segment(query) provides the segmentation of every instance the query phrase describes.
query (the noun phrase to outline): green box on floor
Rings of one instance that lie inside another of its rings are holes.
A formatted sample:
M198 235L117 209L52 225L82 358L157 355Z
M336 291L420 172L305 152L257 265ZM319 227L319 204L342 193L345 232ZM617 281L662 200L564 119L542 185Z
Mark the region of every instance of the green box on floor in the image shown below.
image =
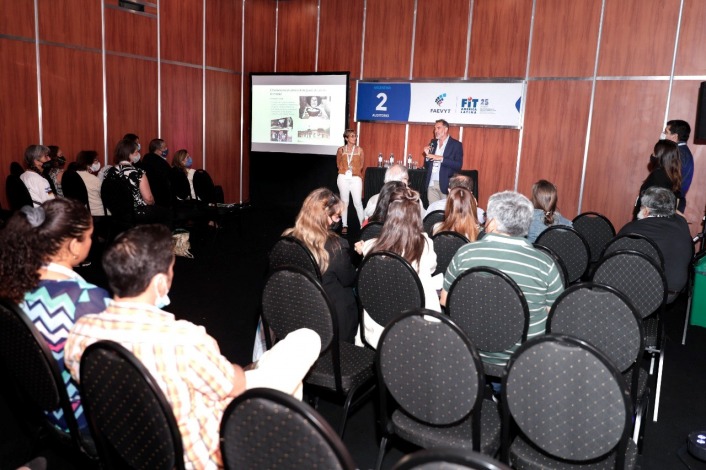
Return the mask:
M706 257L705 253L701 253L696 259L694 263L694 279L690 318L690 324L703 327L706 327Z

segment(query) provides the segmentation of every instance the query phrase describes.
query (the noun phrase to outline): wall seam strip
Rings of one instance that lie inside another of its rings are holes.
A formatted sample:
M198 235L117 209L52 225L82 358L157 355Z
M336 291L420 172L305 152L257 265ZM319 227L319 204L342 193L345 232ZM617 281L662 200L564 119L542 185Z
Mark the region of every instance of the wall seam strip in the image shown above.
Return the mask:
M675 68L676 64L678 49L680 32L683 14L684 0L681 0L675 37L673 56L671 67L666 104L665 108L664 125L665 126L668 119L669 110L671 102L671 97L673 85ZM657 410L655 408L655 419L657 414Z
M41 79L41 63L40 58L39 35L39 25L38 0L34 0L35 43L35 56L36 64L37 86L37 98L38 120L39 143L43 145L43 109L42 102Z
M418 0L414 0L413 20L411 41L410 54L409 81L413 80L414 60L415 48L416 32L418 13ZM406 156L408 152L409 144L409 122L405 126L404 146L403 148L402 159L406 162Z
M203 64L202 77L202 155L203 169L207 170L206 157L206 41L207 27L206 29L207 0L203 0L202 25L203 34L202 37L202 60Z
M366 23L367 17L367 0L363 0L362 24L361 41L361 48L360 67L359 80L363 79L365 48ZM360 121L357 121L357 125L356 125L358 137L358 142L360 142L360 132L361 126ZM355 112L357 112L357 88L356 89L356 95ZM357 81L355 86L357 87Z
M243 102L245 66L245 14L246 0L242 0L241 25L241 69L240 102L240 148L239 155L240 153L239 188L239 202L242 206L243 200L243 163L244 159L243 154L243 144L244 138L243 134L244 124L243 125L244 117L244 106Z
M108 117L107 94L107 79L106 56L105 20L105 3L101 1L101 49L102 71L102 82L103 104L103 117L104 157L104 167L108 162Z
M157 107L158 129L158 135L161 139L162 131L162 108L161 85L161 14L161 1L157 0L157 101L158 99Z
M466 43L466 48L464 70L463 79L466 80L468 79L468 73L470 61L470 51L472 32L472 20L473 16L474 0L469 0L469 8L468 23ZM462 143L464 132L465 126L461 125L459 131L459 139Z
M277 72L278 48L278 42L279 10L279 0L276 0L275 13L275 31L274 54L274 72Z
M319 53L320 31L320 20L321 0L318 0L317 5L317 25L316 32L315 55L315 63L314 72L318 72Z

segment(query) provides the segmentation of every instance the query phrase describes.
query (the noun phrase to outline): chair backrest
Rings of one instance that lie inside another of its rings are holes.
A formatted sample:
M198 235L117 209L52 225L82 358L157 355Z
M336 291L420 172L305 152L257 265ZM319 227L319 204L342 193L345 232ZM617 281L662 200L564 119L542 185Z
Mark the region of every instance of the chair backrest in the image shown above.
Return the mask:
M16 304L0 298L0 360L4 367L6 383L16 384L23 396L36 406L37 411L36 415L44 421L47 428L57 437L64 440L70 440L79 451L90 456L91 451L87 449L79 433L79 429L63 379L55 360L43 337L26 315ZM69 430L69 434L60 431L46 420L44 412L51 412L59 409L63 410L63 416Z
M62 190L65 197L77 200L85 205L90 210L86 186L81 177L76 171L70 171L66 170L62 177Z
M550 248L546 246L542 245L533 244L534 248L546 254L551 257L558 269L561 277L562 283L565 287L569 285L568 278L568 274L567 269L563 261L556 252L555 252Z
M104 207L111 213L112 217L122 222L131 224L134 223L134 203L131 189L129 183L121 178L115 177L111 178L105 178L101 185L101 197Z
M225 470L260 470L285 468L295 470L309 470L313 468L351 470L356 468L354 461L340 438L323 417L308 405L286 394L276 390L263 388L256 388L247 391L234 399L225 410L220 429L221 449Z
M9 174L6 179L6 193L10 206L12 210L18 210L24 206L32 206L33 204L31 197L27 188L18 175Z
M378 238L383 228L383 224L379 222L370 222L364 226L361 230L360 235L360 240L367 240L375 238Z
M654 241L644 235L635 233L631 233L621 235L610 240L602 253L601 258L620 250L632 250L644 254L654 261L659 266L664 270L664 258L660 249Z
M591 282L611 286L624 294L643 319L660 309L665 304L667 297L667 285L664 273L660 267L651 259L642 253L630 250L620 250L603 257L596 266L592 275Z
M595 212L585 212L576 216L572 222L573 228L585 238L589 246L591 257L591 262L595 263L599 260L606 245L615 235L615 230L611 222L604 216Z
M438 233L432 237L433 245L437 258L437 266L433 275L445 272L453 257L458 249L469 242L467 238L456 232L448 231Z
M415 309L404 312L385 328L378 345L376 359L381 397L385 396L385 389L407 414L422 422L440 426L456 423L473 413L472 436L474 450L478 451L480 444L480 411L485 383L482 365L477 351L459 327L447 317L426 309ZM385 399L381 404L381 415L386 418Z
M547 319L547 333L565 334L584 340L596 347L607 356L621 373L631 370L631 403L636 404L637 392L637 381L639 377L639 363L644 351L644 333L642 320L626 296L614 288L598 284L588 283L580 283L564 291L553 304Z
M436 210L426 215L423 220L423 227L425 232L430 236L432 236L433 228L435 224L444 221L444 214L445 214L443 210Z
M588 243L577 231L572 228L564 226L552 226L543 231L538 237L535 244L545 246L553 250L562 260L567 270L569 283L575 282L583 276L589 265L590 255Z
M201 200L207 203L214 203L223 202L217 200L214 182L210 176L205 170L200 169L195 171L193 179L194 191L197 197Z
M618 455L624 455L631 421L631 405L624 380L619 372L602 352L584 341L568 336L548 334L527 342L513 355L504 378L502 395L504 414L503 457L507 457L508 431L511 417L528 440L548 454L574 462L581 462L601 457L618 448Z
M403 311L412 308L422 308L425 304L425 299L423 287L417 273L405 259L392 252L383 251L381 252L374 252L366 256L358 269L356 281L356 290L360 304L374 321L380 325L384 326Z
M171 407L155 380L141 362L129 351L119 344L111 341L99 341L87 347L81 358L80 369L82 399L93 437L96 441L101 462L112 468L159 469L167 470L184 468L182 439ZM119 465L117 457L123 461Z
M446 448L442 449L425 449L409 454L405 456L393 466L392 470L429 470L436 469L459 470L465 469L472 470L512 470L508 466L490 457L474 451L463 449Z
M524 295L515 282L506 274L494 268L486 267L475 267L461 273L449 288L446 305L446 313L464 332L479 350L487 352L500 352L510 348L526 340L529 323L529 309Z
M295 266L312 273L320 280L322 275L319 266L310 250L301 241L294 237L290 236L281 236L275 243L269 253L269 268L271 272L280 267L287 266Z

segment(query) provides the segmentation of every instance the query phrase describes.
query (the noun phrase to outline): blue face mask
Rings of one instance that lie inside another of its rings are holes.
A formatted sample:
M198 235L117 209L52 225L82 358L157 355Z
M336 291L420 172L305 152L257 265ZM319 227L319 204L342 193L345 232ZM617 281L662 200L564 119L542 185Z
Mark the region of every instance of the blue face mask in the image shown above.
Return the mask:
M166 158L168 154L168 149L166 149L161 152L161 156L164 158Z
M192 168L191 167L193 163L192 159L190 156L186 158L185 163L185 167L190 168Z

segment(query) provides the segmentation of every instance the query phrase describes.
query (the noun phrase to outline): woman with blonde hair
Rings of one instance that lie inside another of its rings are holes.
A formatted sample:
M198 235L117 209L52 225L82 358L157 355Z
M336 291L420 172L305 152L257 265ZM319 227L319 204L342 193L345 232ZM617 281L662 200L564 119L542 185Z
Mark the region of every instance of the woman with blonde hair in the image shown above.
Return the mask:
M527 237L529 242L534 243L540 234L549 227L556 225L572 226L572 222L561 215L556 209L558 201L557 190L555 186L550 182L546 180L539 180L532 186L532 201L534 208L532 220L529 229Z
M476 241L479 231L479 226L477 218L477 203L471 191L465 188L457 187L450 190L447 198L445 210L444 220L436 224L433 229L433 235L445 231L451 231L456 232L464 236L470 241Z
M353 342L358 322L358 310L353 291L355 272L350 259L350 248L348 242L333 232L340 222L344 205L340 198L327 188L319 188L310 193L305 200L295 222L295 226L286 230L283 235L296 237L311 251L319 266L322 276L322 285L333 304L337 316L340 340Z

